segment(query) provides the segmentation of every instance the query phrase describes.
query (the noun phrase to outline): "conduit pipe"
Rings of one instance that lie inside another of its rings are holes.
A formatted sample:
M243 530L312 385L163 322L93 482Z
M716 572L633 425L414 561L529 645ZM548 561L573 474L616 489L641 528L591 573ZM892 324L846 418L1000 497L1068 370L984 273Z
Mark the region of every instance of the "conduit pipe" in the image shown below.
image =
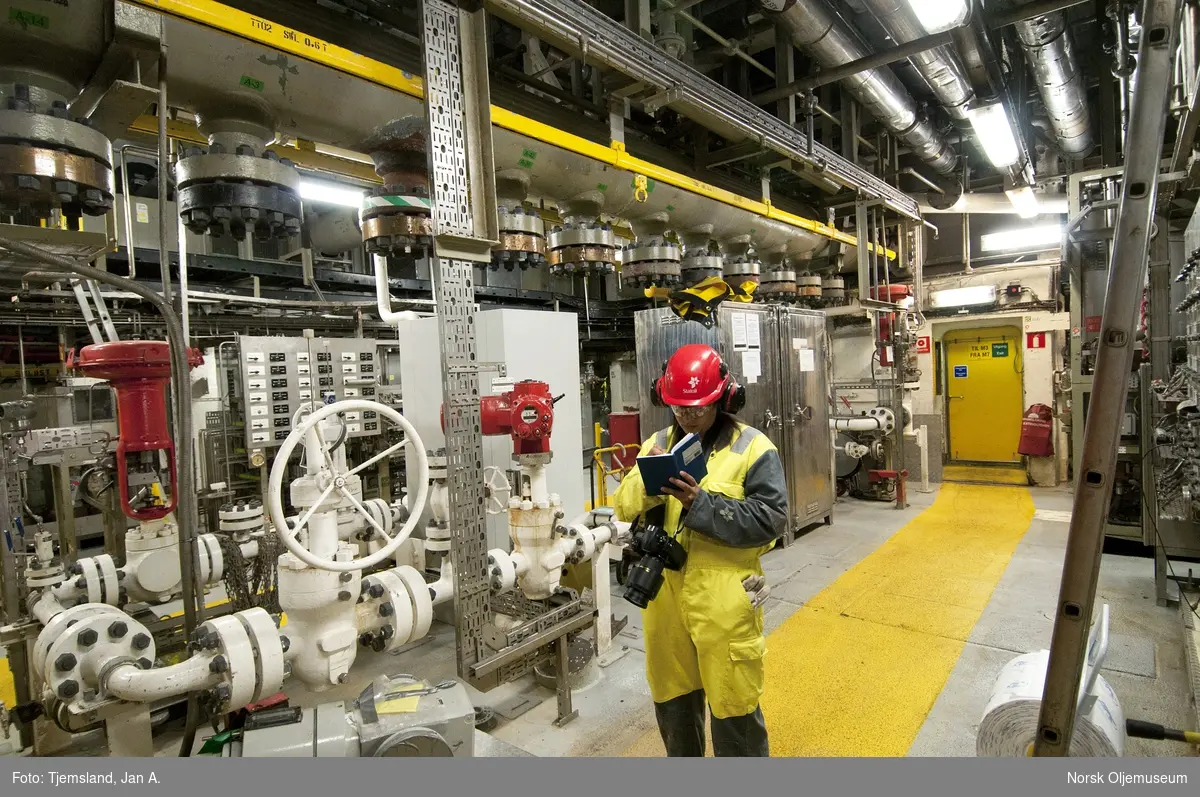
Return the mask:
M881 68L868 70L841 81L872 116L912 149L917 156L931 165L939 174L948 175L956 170L957 154L929 120L921 118L914 99L890 70ZM796 46L827 69L866 57L872 52L861 36L822 0L798 0L781 11L774 12L760 0L763 9L790 37Z
M392 311L388 280L387 259L381 255L373 255L374 262L378 312L381 320L385 323L392 324L405 320L413 320L419 318L418 313L411 311Z
M839 417L831 417L829 420L829 426L831 430L842 431L882 431L884 427L883 419L875 417L870 417L865 416L851 418Z

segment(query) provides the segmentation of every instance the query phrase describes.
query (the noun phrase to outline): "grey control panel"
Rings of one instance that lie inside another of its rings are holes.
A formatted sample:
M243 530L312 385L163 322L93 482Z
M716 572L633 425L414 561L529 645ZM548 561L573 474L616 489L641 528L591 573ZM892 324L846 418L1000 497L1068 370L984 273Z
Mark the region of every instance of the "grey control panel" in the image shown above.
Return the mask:
M278 447L293 429L292 420L298 410L312 401L326 404L345 399L360 398L377 401L377 380L380 365L377 359L377 342L373 340L349 338L253 337L239 337L239 361L243 399L246 409L246 441L248 450ZM350 438L376 436L380 430L380 420L375 412L346 412L347 433Z

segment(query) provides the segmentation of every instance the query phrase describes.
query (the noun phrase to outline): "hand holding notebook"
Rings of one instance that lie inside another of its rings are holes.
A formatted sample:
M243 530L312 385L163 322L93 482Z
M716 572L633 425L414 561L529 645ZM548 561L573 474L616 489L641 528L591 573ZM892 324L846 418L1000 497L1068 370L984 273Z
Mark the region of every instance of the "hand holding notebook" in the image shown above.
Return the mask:
M648 497L655 497L665 495L664 489L675 489L670 480L685 472L692 476L698 484L706 475L707 471L700 437L691 433L682 439L669 451L661 454L641 456L636 459Z

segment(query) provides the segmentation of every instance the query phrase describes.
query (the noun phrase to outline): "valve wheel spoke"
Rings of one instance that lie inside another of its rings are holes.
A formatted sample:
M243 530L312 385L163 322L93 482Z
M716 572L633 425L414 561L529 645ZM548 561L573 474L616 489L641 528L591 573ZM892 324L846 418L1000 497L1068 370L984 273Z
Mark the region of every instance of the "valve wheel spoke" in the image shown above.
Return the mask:
M390 543L392 539L378 522L374 518L366 507L360 502L355 497L345 486L338 488L342 494L356 509L385 541Z
M389 457L396 451L408 444L407 438L403 438L399 443L395 444L384 451L361 463L349 471L347 475L354 475L362 470L371 466L383 459Z
M298 535L301 529L306 525L313 514L318 510L334 489L335 483L331 481L312 506L304 513L297 522L294 529L290 530L290 536L294 537Z

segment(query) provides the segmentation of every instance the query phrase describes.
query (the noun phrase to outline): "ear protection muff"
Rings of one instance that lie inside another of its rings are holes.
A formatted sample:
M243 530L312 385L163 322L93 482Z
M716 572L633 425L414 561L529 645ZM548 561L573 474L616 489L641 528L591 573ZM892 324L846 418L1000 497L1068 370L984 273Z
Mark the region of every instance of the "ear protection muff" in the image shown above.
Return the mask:
M738 384L735 378L729 375L728 366L722 361L720 368L720 374L725 380L725 385L719 403L721 409L725 412L731 414L736 414L744 408L746 403L746 394L745 387Z
M661 377L652 380L651 389L651 402L654 407L665 407L666 405L661 396L660 387ZM665 375L668 365L668 361L663 361L661 373Z

